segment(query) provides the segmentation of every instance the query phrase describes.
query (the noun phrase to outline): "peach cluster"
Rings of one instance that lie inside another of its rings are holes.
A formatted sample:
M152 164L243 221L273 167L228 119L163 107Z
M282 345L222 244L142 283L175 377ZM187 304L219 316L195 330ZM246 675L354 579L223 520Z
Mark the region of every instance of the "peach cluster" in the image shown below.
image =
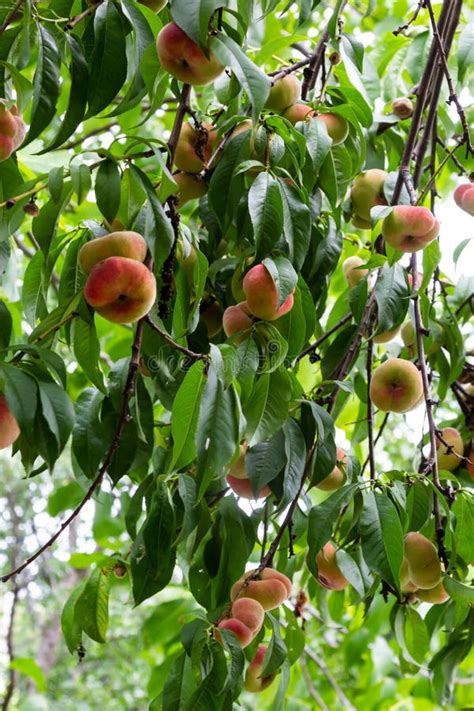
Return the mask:
M12 106L11 109L7 109L4 103L0 103L0 161L4 161L10 157L14 151L18 149L23 142L26 134L26 126L16 106Z
M8 447L16 441L20 434L20 429L17 420L11 412L9 408L4 394L0 393L0 450Z
M430 540L418 532L410 532L405 536L404 545L404 556L400 572L401 591L412 596L421 601L437 604L444 603L449 597L442 583L442 568L436 548Z
M458 186L455 190L453 195L455 203L462 209L469 214L474 216L474 183L467 183Z
M147 245L142 236L133 231L118 231L92 240L81 247L78 258L80 266L88 276L84 290L84 297L87 303L106 319L112 322L124 324L137 321L149 312L156 298L156 281L154 276L144 263L147 252Z

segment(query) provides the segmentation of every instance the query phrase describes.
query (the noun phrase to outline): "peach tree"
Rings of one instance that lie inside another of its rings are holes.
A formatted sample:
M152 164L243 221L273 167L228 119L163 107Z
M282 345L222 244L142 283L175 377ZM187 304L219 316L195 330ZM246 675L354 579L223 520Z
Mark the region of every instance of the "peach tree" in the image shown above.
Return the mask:
M162 640L149 691L151 710L252 708L252 693L260 693L259 708L362 708L369 703L370 674L360 686L353 664L360 664L367 645L385 644L392 652L392 675L410 679L397 697L424 696L433 709L466 699L455 681L464 676L474 625L472 580L474 516L472 313L474 278L467 273L454 282L445 266L448 256L461 268L470 246L442 216L447 200L460 224L474 214L474 161L469 130L472 52L468 9L461 0L322 2L318 0L62 0L20 1L2 5L0 17L0 464L12 458L25 495L37 480L51 483L55 518L37 548L28 543L20 559L2 548L3 585L14 589L35 572L69 527L106 507L107 535L100 536L86 576L63 598L62 629L68 652L82 660L96 643L107 644L110 601L119 596L133 618L135 607L168 611L175 626ZM6 708L15 691L11 675L4 695ZM380 626L380 636L368 637L373 618Z

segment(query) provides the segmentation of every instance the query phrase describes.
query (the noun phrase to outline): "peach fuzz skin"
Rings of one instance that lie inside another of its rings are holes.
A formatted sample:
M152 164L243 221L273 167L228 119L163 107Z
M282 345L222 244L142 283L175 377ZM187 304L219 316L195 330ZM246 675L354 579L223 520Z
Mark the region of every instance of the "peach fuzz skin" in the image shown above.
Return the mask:
M267 649L267 645L259 645L254 657L247 668L244 684L244 689L249 692L258 693L266 689L272 683L276 676L276 674L272 674L262 677L261 673Z
M315 114L314 109L310 106L301 102L297 102L284 111L283 116L285 118L293 124L293 125L301 121L304 121L308 118L312 118Z
M84 290L84 297L88 304L107 320L117 323L131 323L137 321L148 313L154 303L156 295L156 284L155 277L143 263L135 260L123 257L109 257L94 266L87 280Z
M249 571L234 584L231 589L231 600L250 598L258 601L262 606L265 611L275 609L291 595L292 587L291 581L285 575L274 569L270 568L264 568L259 574L256 579L246 581L253 571Z
M441 431L441 436L447 444L453 447L453 452L447 453L447 448L440 440L436 440L437 457L438 467L441 470L454 471L461 463L461 459L455 454L463 456L464 446L462 438L457 429L448 426Z
M432 542L420 533L416 532L410 532L405 536L404 549L404 555L409 576L411 583L419 589L426 590L432 589L440 583L442 575L441 565L436 548Z
M455 190L453 196L456 205L474 217L474 183L466 183L458 186Z
M252 483L250 479L240 478L229 475L227 475L226 480L231 489L239 496L246 499L253 500L261 498L265 498L271 494L271 490L268 486L264 486L258 493L256 496L254 493Z
M224 67L212 52L208 59L198 45L188 37L182 29L174 23L169 23L159 32L156 43L158 58L164 69L177 79L188 84L199 86L209 84L222 73Z
M318 569L318 582L327 589L332 590L341 590L347 587L349 583L338 567L336 560L337 549L331 542L327 542L318 553L316 557L316 562Z
M383 412L389 412L404 413L414 409L423 396L423 386L421 374L412 362L397 358L390 358L377 367L373 374L370 386L370 394L373 404Z
M338 145L344 141L347 137L349 132L349 126L346 120L342 117L336 114L330 113L325 113L317 115L317 119L325 123L328 134L332 140L334 145Z
M377 169L369 169L356 177L351 189L351 202L353 215L352 221L355 226L364 229L371 229L371 224L370 211L372 207L387 205L383 190L385 181L388 175L385 170Z
M26 128L22 118L19 114L15 105L11 110L7 109L4 104L0 103L0 161L7 160L23 141L26 133Z
M348 257L343 263L342 268L343 272L349 287L352 288L355 286L369 273L367 269L359 269L359 267L365 263L363 259L357 256Z
M258 264L250 269L245 276L243 280L243 288L248 306L252 314L258 318L265 320L272 321L277 319L287 313L292 309L294 302L294 298L293 293L289 295L282 304L278 307L278 295L276 286L269 272L263 264Z
M245 340L246 334L252 326L253 322L247 302L243 301L238 304L227 307L224 312L223 319L223 326L225 334L228 338L233 337L233 341L238 344ZM239 338L236 334L242 334Z
M177 208L179 209L186 204L189 200L199 199L205 195L208 188L207 183L203 180L198 180L196 175L184 172L183 172L173 174L173 178L178 186L176 193L177 195Z
M382 221L382 234L386 242L392 246L396 250L407 253L414 253L424 248L439 235L439 223L427 207L400 205L394 207L391 213Z
M219 622L218 628L226 629L232 631L236 636L241 647L244 648L249 644L262 627L264 620L265 613L263 607L258 601L248 598L242 598L234 601L230 613L230 617ZM220 641L220 637L217 631L216 638Z
M179 170L187 173L196 174L203 170L205 165L212 155L216 138L216 132L212 130L212 126L206 122L202 124L204 131L198 132L189 122L184 124L179 135L174 158L174 163ZM196 150L199 145L198 152Z
M289 74L275 82L271 88L269 96L265 105L266 109L279 113L280 113L295 103L299 97L301 92L301 85L299 80L293 74Z
M81 269L88 275L94 266L101 261L109 257L125 257L142 262L145 260L147 252L147 244L143 237L138 233L131 231L116 231L104 236L96 238L84 244L79 251L78 259Z
M8 447L16 441L20 434L20 429L17 421L9 409L5 396L0 393L0 450Z

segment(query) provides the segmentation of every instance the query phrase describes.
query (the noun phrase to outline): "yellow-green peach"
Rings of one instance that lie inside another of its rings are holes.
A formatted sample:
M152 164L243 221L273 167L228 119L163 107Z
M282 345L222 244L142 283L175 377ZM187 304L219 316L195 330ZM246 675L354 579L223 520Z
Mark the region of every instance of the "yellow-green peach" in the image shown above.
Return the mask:
M386 242L396 250L407 253L413 253L423 249L439 235L439 223L429 209L421 206L397 205L387 217L382 221L382 235Z
M458 455L462 456L464 451L464 446L462 438L458 430L452 427L446 427L441 432L441 437L447 444L449 446L453 448L452 452L448 453L448 449L438 438L436 441L438 469L442 470L453 471L461 464L461 460Z
M387 202L383 192L384 184L388 174L384 170L378 169L368 169L355 178L351 191L352 220L355 226L365 229L371 229L371 222L370 211L372 207L387 205Z
M375 369L370 386L370 396L375 406L384 412L404 413L414 409L423 395L423 386L421 374L413 363L399 358L390 358Z
M330 473L321 481L315 487L324 491L334 491L343 486L346 480L346 475L347 457L344 451L339 446L336 450L336 459L337 457L336 465Z
M88 275L94 266L108 257L124 257L142 262L145 260L147 252L147 243L141 235L132 231L117 231L91 240L83 245L79 251L78 258L81 269Z
M255 654L247 669L244 682L244 689L249 692L258 693L269 687L276 677L275 673L261 677L265 655L267 650L267 645L259 645Z
M405 536L404 549L404 555L406 559L409 573L409 579L417 588L425 590L431 589L438 585L441 580L441 565L436 548L430 540L418 532L410 532Z

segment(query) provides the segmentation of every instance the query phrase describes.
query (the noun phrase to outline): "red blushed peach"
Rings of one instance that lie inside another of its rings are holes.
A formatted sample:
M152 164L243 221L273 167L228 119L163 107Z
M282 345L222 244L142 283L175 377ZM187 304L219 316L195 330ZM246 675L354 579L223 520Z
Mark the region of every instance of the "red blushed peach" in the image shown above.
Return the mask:
M142 262L123 257L110 257L95 265L89 275L84 290L84 297L88 304L107 320L118 323L132 323L146 315L154 304L156 296L156 283L154 275Z
M301 102L297 102L285 110L282 115L289 121L294 125L297 123L314 117L315 113L314 109L310 106Z
M351 203L353 215L352 221L355 226L364 229L371 229L371 223L370 212L371 208L380 205L387 205L383 190L385 181L388 175L385 170L377 169L370 169L362 173L355 179L351 189Z
M431 541L421 534L417 532L410 532L405 536L404 549L404 555L407 563L410 581L419 589L428 590L433 588L439 584L441 580L441 565L436 548Z
M231 589L231 600L234 601L238 598L250 598L258 601L262 606L265 611L271 610L276 608L290 596L292 591L292 584L288 577L276 570L271 568L264 568L258 575L256 579L247 580L253 571L249 571L234 584Z
M423 386L421 374L412 362L397 358L390 358L376 368L373 374L370 386L370 396L375 406L383 412L405 413L413 409L423 396Z
M181 28L176 23L168 23L158 34L156 45L159 60L164 69L177 79L185 83L199 86L208 84L221 74L224 68L215 55L211 52L208 58L197 44L189 38Z
M442 470L453 471L461 464L461 459L455 454L462 456L464 451L464 446L462 438L458 430L452 427L446 427L441 432L441 436L446 443L454 449L450 454L447 448L438 438L436 441L437 456L438 468Z
M251 598L242 597L235 600L232 605L231 612L231 616L241 621L249 628L253 635L257 634L261 628L264 622L265 612L262 606L258 601Z
M8 447L16 441L20 434L20 429L16 419L9 409L5 396L0 393L0 450Z
M439 235L439 223L431 212L427 208L420 206L399 205L394 207L391 213L382 221L382 234L386 242L391 245L394 249L407 253L414 253L424 248Z
M269 96L265 105L266 109L279 113L280 113L295 103L299 97L301 92L301 86L300 82L294 74L288 74L275 82L271 88Z
M4 104L0 103L0 161L8 159L15 149L16 145L15 139L16 139L18 128L17 122L11 112L6 108Z
M16 124L16 131L14 139L14 150L16 150L20 147L23 142L26 135L26 125L22 117L19 113L18 109L15 104L11 109L11 113L13 117Z
M341 448L337 448L336 451L337 462L332 472L316 485L316 488L325 491L334 491L340 488L346 482L346 475L347 457L345 453Z
M287 313L292 309L294 302L294 297L292 292L279 307L278 305L278 295L276 286L269 272L262 263L253 267L248 271L243 280L243 288L248 306L252 314L258 318L270 321L275 320Z
M474 215L474 183L466 183L458 186L455 190L453 196L456 204L462 209L471 215Z
M223 320L223 326L225 334L228 338L233 337L233 341L238 344L244 341L253 325L253 321L247 302L244 301L236 305L230 306L224 311Z
M327 542L319 552L316 557L316 562L318 569L318 582L327 589L332 590L341 590L347 587L349 583L338 567L336 560L337 549L331 542Z
M199 199L206 194L208 187L206 182L197 178L196 175L188 173L181 172L173 174L173 178L178 185L177 194L178 195L177 208L179 209L190 200Z
M317 115L317 120L323 121L326 126L327 132L331 139L332 139L333 145L338 145L346 139L349 133L349 126L346 120L342 117L336 114L330 113L326 113Z
M174 163L179 170L188 173L199 173L205 167L213 152L217 133L212 130L212 126L207 123L202 123L202 130L196 130L189 122L184 124L181 130L177 144L174 159Z
M433 604L443 604L449 599L449 595L444 587L443 583L439 582L436 586L428 590L418 589L415 594L417 599L423 602L427 602Z
M93 267L98 263L109 257L124 257L142 262L145 260L147 252L147 244L143 237L138 233L131 231L116 231L104 236L96 238L84 244L79 251L78 259L81 269L88 275Z
M342 265L343 272L349 287L352 288L364 278L369 272L367 269L360 269L358 268L366 262L358 256L352 256L345 260Z
M264 498L270 495L271 491L269 487L265 486L259 491L257 496L254 494L251 480L248 478L239 478L229 475L226 478L227 482L233 491L240 497L248 499L253 499Z
M250 629L242 622L235 618L223 619L218 625L218 628L226 629L234 633L241 647L244 648L250 644L254 636ZM218 641L222 641L217 628L215 636Z
M275 672L262 678L261 674L263 667L264 660L267 649L267 645L259 645L255 654L247 669L244 682L244 689L249 692L258 693L266 689L274 680L276 676Z

